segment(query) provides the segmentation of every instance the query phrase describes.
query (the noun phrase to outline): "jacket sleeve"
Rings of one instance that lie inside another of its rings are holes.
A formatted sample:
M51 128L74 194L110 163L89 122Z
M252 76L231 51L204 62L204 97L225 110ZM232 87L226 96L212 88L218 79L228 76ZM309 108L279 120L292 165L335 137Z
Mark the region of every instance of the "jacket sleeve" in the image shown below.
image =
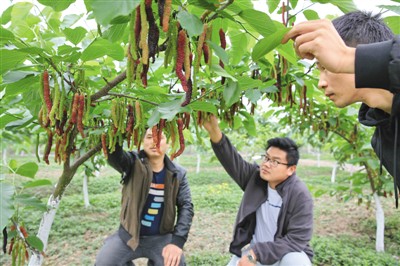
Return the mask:
M393 40L375 43L363 44L358 45L356 49L355 62L355 75L356 79L355 82L357 88L378 88L389 89L394 81L393 78L400 79L400 70L398 66L393 70L392 64L400 60L400 36L396 36Z
M171 243L176 245L182 249L185 243L186 243L191 226L194 213L190 189L188 181L186 174L186 171L182 169L183 175L179 188L176 205L177 205L177 220L172 238Z
M313 225L313 203L310 193L302 189L299 195L293 198L302 199L297 201L294 208L287 211L292 215L286 219L286 231L283 237L275 239L274 242L265 242L257 243L251 247L255 253L257 260L264 264L270 265L281 259L286 254L292 252L300 252L306 250L312 237Z
M120 173L122 174L123 178L125 177L123 176L129 176L132 166L134 163L134 159L135 157L129 152L124 151L121 145L117 144L115 147L115 151L111 153L109 153L108 158L107 160L110 165L111 166Z
M223 134L220 143L215 143L211 142L212 147L216 156L226 171L240 187L244 191L248 181L254 172L258 170L259 166L256 164L252 164L244 160L233 145L231 143L227 136Z

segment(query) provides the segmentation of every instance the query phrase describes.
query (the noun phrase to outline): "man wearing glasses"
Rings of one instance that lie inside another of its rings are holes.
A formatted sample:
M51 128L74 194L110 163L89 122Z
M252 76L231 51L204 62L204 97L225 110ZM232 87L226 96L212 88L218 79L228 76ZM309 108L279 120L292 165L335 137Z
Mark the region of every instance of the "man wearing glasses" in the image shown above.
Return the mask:
M309 244L312 236L313 224L313 200L306 186L296 175L296 169L299 158L298 146L290 138L275 138L268 140L265 155L260 165L250 163L244 160L226 136L221 132L216 116L210 115L204 125L210 136L212 147L218 159L227 172L244 192L236 219L232 242L229 249L233 256L227 266L266 265L282 266L287 265L311 265L313 252Z

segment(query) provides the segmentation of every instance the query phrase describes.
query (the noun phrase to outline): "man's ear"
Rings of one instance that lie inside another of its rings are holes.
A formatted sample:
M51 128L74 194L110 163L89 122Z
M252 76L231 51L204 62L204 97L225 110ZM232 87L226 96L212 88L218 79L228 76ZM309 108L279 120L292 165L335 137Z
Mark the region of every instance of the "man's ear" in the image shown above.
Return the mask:
M290 177L296 170L297 168L297 165L292 165L288 168L288 173Z

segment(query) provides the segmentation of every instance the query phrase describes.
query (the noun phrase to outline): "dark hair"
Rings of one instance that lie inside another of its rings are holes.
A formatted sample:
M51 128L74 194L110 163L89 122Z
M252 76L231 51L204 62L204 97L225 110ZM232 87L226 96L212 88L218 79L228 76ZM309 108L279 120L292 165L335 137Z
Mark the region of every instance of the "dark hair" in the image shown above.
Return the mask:
M297 165L297 164L299 160L299 154L298 147L294 141L292 139L285 137L279 138L281 137L276 137L278 138L273 138L268 140L267 142L266 149L267 150L271 147L275 147L286 152L287 153L286 158L288 162L288 165Z
M353 11L339 17L333 20L332 22L337 31L346 44L346 45L351 47L355 47L359 44L365 44L384 41L389 40L394 38L394 35L390 28L386 25L380 17L381 14L372 15L372 12L360 11Z

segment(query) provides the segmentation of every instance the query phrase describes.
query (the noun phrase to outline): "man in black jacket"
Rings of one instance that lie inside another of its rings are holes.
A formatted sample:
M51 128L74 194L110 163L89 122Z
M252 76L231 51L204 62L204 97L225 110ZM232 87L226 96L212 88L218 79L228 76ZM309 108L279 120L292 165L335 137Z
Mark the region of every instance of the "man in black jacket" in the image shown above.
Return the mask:
M194 214L190 191L185 169L170 160L166 154L168 147L165 135L162 134L159 149L153 139L152 130L147 129L143 142L143 149L138 153L133 151L129 152L124 151L118 144L113 152L108 155L108 161L110 165L122 174L122 184L123 182L120 218L120 227L117 232L107 238L96 259L96 266L125 265L133 265L132 260L143 257L149 259L148 265L160 266L164 265L169 266L185 265L182 249L188 237Z
M355 102L362 102L359 113L359 120L363 125L376 127L371 143L381 163L394 178L394 187L397 209L398 205L398 191L400 187L400 63L400 36L395 37L386 24L380 19L379 15L373 16L368 13L357 11L343 15L332 22L325 20L310 21L296 25L284 38L281 42L286 42L290 39L295 39L297 53L303 58L312 59L316 58L321 70L319 86L325 90L325 94L339 107L344 107Z
M250 163L244 160L227 138L220 130L217 119L213 114L204 123L204 128L208 131L215 154L226 171L244 192L239 210L237 214L233 236L229 251L234 255L228 265L232 266L261 265L311 265L313 254L309 244L312 236L313 224L313 200L306 186L296 175L296 169L299 158L298 146L290 138L275 138L269 140L265 151L265 155L260 165Z

